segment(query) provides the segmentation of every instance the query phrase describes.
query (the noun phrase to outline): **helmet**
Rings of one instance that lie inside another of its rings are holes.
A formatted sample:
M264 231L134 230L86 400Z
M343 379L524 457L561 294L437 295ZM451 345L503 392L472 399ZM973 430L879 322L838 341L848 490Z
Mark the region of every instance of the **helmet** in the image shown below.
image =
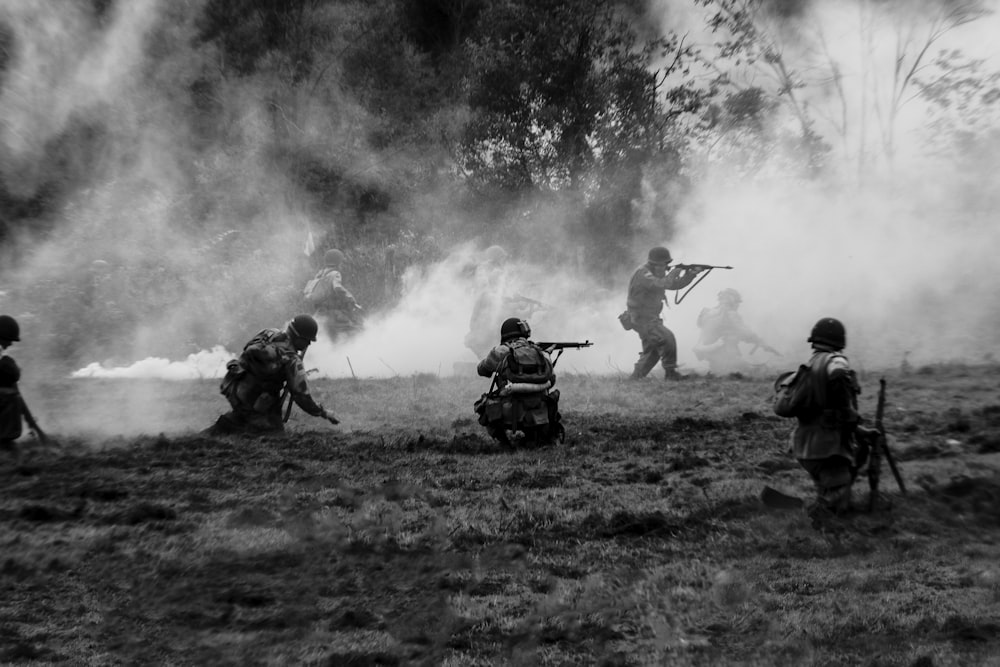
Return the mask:
M846 345L846 333L844 325L838 320L830 317L821 319L813 326L808 342L828 345L836 349L843 349Z
M735 304L738 304L742 302L742 298L739 292L732 288L725 288L718 293L718 298L720 301L727 300Z
M329 267L340 267L346 258L343 252L334 248L326 251L324 255L324 264Z
M527 322L519 318L508 318L502 324L500 332L501 336L501 343L511 339L523 337L526 338L531 335L531 329Z
M671 254L667 248L660 246L658 246L651 249L648 254L648 261L655 263L669 264L672 260Z
M315 319L309 315L302 314L294 317L287 327L290 333L298 337L315 342L318 331L318 325Z
M483 254L483 259L485 263L492 264L499 264L503 262L507 259L507 252L500 245L492 245L485 250Z
M0 315L0 340L3 340L11 342L20 340L19 335L19 325L13 317L6 315Z

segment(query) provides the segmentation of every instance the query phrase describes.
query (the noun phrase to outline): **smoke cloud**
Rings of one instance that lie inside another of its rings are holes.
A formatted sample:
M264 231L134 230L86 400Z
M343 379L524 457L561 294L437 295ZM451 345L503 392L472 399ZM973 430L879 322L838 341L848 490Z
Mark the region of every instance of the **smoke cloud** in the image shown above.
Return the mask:
M104 17L87 12L83 2L0 3L0 22L13 37L0 88L0 176L7 191L25 199L44 191L51 168L85 154L91 161L62 171L80 182L44 243L15 238L17 255L4 254L0 309L20 319L25 340L11 352L28 362L27 384L45 372L87 380L91 378L221 378L225 365L261 327L282 327L302 306L285 300L316 268L303 251L308 232L323 226L267 149L276 131L292 132L325 160L349 160L357 172L379 169L379 157L358 141L371 119L350 99L299 99L296 109L277 109L267 101L274 81L212 79L212 53L193 53L188 46L198 12L160 0L113 3ZM630 372L640 347L638 337L617 325L629 277L652 245L668 245L677 261L735 266L713 272L679 304L669 302L663 321L677 334L682 371L704 372L693 353L697 314L726 286L741 291L745 321L785 356L776 360L759 351L750 359L771 369L796 366L807 353L806 335L816 318L838 316L848 328L848 352L863 369L898 365L905 354L915 364L954 360L977 362L999 342L1000 312L994 297L1000 282L991 266L1000 235L987 213L995 209L996 151L929 153L932 110L918 98L906 101L893 125L894 157L887 161L876 96L886 94L890 49L900 24L860 20L872 3L816 2L772 25L786 63L804 78L797 100L818 120L815 129L831 147L831 174L813 181L790 169L779 153L747 171L721 142L693 165L693 191L680 201L670 226L648 214L630 266L623 266L613 288L603 284L580 261L561 271L511 257L494 283L483 285L482 253L486 242L447 245L457 214L438 210L441 260L405 271L398 308L369 312L362 333L345 341L322 335L307 353L306 366L326 378L469 374L478 356L464 344L475 296L487 286L537 301L528 318L536 340L593 341L594 347L564 353L556 372L620 377ZM650 2L663 30L682 30L707 51L718 37L705 30L705 14L691 2ZM995 68L995 16L987 16L946 34L939 46L955 46ZM219 127L192 126L189 89L206 78L215 82ZM95 341L93 361L66 369L37 353L79 340ZM78 285L57 313L35 310L31 297L48 285ZM121 317L113 322L88 320L88 302L143 304L139 311L104 309ZM649 183L636 210L655 211L654 201L677 198ZM771 121L774 133L797 129L787 106L779 105ZM196 185L217 193L209 210L195 209L188 194ZM554 211L545 235L572 247L573 235L557 231L566 216ZM97 357L101 337L129 331L110 358ZM942 5L923 3L908 19L921 26ZM741 85L766 85L766 77L747 69ZM345 271L344 285L357 293L356 277ZM210 139L213 152L194 151ZM824 78L836 63L839 79Z

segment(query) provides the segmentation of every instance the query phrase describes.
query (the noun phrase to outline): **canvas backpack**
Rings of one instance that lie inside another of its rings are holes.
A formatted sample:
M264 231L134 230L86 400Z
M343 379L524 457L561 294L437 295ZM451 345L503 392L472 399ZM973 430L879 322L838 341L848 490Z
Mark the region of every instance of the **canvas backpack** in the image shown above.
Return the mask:
M303 289L303 294L307 301L315 305L324 302L329 298L331 291L330 281L328 278L330 271L324 268L313 278L308 281Z
M504 360L502 371L508 382L515 383L542 384L555 381L555 375L551 361L541 348L529 341L515 341L509 345L510 349Z
M817 410L822 410L825 402L826 367L830 359L835 356L844 356L836 353L822 353L815 356L810 365L803 364L795 371L789 371L780 375L774 383L775 393L772 402L773 411L779 416L788 418L801 417Z

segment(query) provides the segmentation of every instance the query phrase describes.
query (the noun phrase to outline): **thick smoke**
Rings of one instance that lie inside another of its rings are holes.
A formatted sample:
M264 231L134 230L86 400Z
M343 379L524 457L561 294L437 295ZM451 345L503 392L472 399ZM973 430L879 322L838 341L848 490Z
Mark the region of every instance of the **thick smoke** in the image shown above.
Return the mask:
M263 93L275 83L251 79L216 82L219 127L195 128L188 121L191 82L210 76L211 55L187 51L197 12L165 1L117 2L100 18L59 0L0 4L0 19L14 37L0 92L3 183L8 191L25 198L43 189L54 151L75 154L63 137L88 137L103 149L86 153L95 161L71 173L88 177L60 214L59 233L43 244L18 244L22 256L5 261L0 309L18 317L27 336L14 356L36 363L30 372L78 376L83 394L89 377L198 379L221 376L225 364L259 328L283 326L297 309L277 296L299 286L314 268L303 252L308 230L322 227L267 150L276 131L293 132L326 160L347 160L357 172L378 168L379 160L356 140L368 122L360 106L347 99L299 99L297 109L275 109ZM651 245L668 245L678 261L732 265L733 271L714 271L680 305L670 301L663 320L677 334L682 371L705 371L693 354L697 314L725 287L736 287L745 297L741 312L748 324L785 355L776 360L758 351L751 360L774 368L795 365L807 352L808 327L820 316L839 316L848 327L849 350L862 367L896 366L908 352L910 362L977 361L998 342L997 284L990 251L1000 239L985 212L994 208L995 151L980 150L978 156L928 153L930 110L919 98L907 101L893 124L894 160L886 160L876 95L886 93L886 57L900 25L870 21L861 32L857 21L874 3L800 3L801 8L771 25L788 66L805 77L796 97L818 122L815 129L832 148L829 172L815 181L789 169L779 154L750 173L737 167L719 142L690 173L696 186L670 227L652 217L613 289L606 289L581 264L561 273L511 257L499 275L504 291L538 301L528 315L536 340L594 341L594 347L563 354L556 371L617 377L630 373L639 349L638 337L617 325L628 279ZM362 333L344 342L324 336L308 351L305 365L330 378L468 374L478 355L464 345L473 303L483 284L483 243L444 247L442 261L406 270L397 309L369 314ZM61 368L33 356L33 340L53 349L62 337L96 339L106 331L132 331L113 355L76 368ZM707 53L715 40L698 5L677 1L649 3L666 30L687 32ZM972 57L991 57L993 17L985 17L951 32L939 45L959 46ZM60 313L37 312L23 297L47 285L74 283L81 289ZM146 307L113 323L87 320L86 298L111 303L140 300ZM193 210L186 195L196 183L218 195L210 210ZM649 184L635 210L656 210L653 201L674 196ZM779 104L771 121L775 132L796 129L787 106ZM195 163L192 146L209 133L218 150ZM907 16L918 25L940 6L921 2L921 13ZM552 231L562 218L555 214L545 233L570 245L573 237ZM837 85L817 73L837 63ZM744 85L766 81L747 69ZM358 291L354 276L345 270L344 284Z

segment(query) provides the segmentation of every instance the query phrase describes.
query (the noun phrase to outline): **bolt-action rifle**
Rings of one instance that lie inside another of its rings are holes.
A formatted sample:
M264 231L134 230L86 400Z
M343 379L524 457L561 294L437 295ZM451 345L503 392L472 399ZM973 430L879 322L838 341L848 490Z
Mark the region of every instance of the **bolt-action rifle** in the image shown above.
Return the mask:
M898 469L893 455L888 445L883 421L886 395L886 382L883 377L880 382L874 426L877 433L870 447L868 466L868 476L870 492L868 511L874 511L877 501L881 471L881 459L883 454L888 462L892 473L902 494L906 495L906 488Z
M588 340L583 342L535 342L535 344L547 353L558 352L552 361L553 368L556 362L561 355L564 349L578 349L591 346L594 344Z
M20 406L20 410L23 417L29 428L42 445L46 446L51 446L55 444L51 441L38 424L20 393L17 393L17 399Z
M677 264L672 268L696 272L702 274L681 293L679 289L675 291L674 304L680 304L683 299L714 269L732 270L733 266L725 266L691 263L693 264Z

